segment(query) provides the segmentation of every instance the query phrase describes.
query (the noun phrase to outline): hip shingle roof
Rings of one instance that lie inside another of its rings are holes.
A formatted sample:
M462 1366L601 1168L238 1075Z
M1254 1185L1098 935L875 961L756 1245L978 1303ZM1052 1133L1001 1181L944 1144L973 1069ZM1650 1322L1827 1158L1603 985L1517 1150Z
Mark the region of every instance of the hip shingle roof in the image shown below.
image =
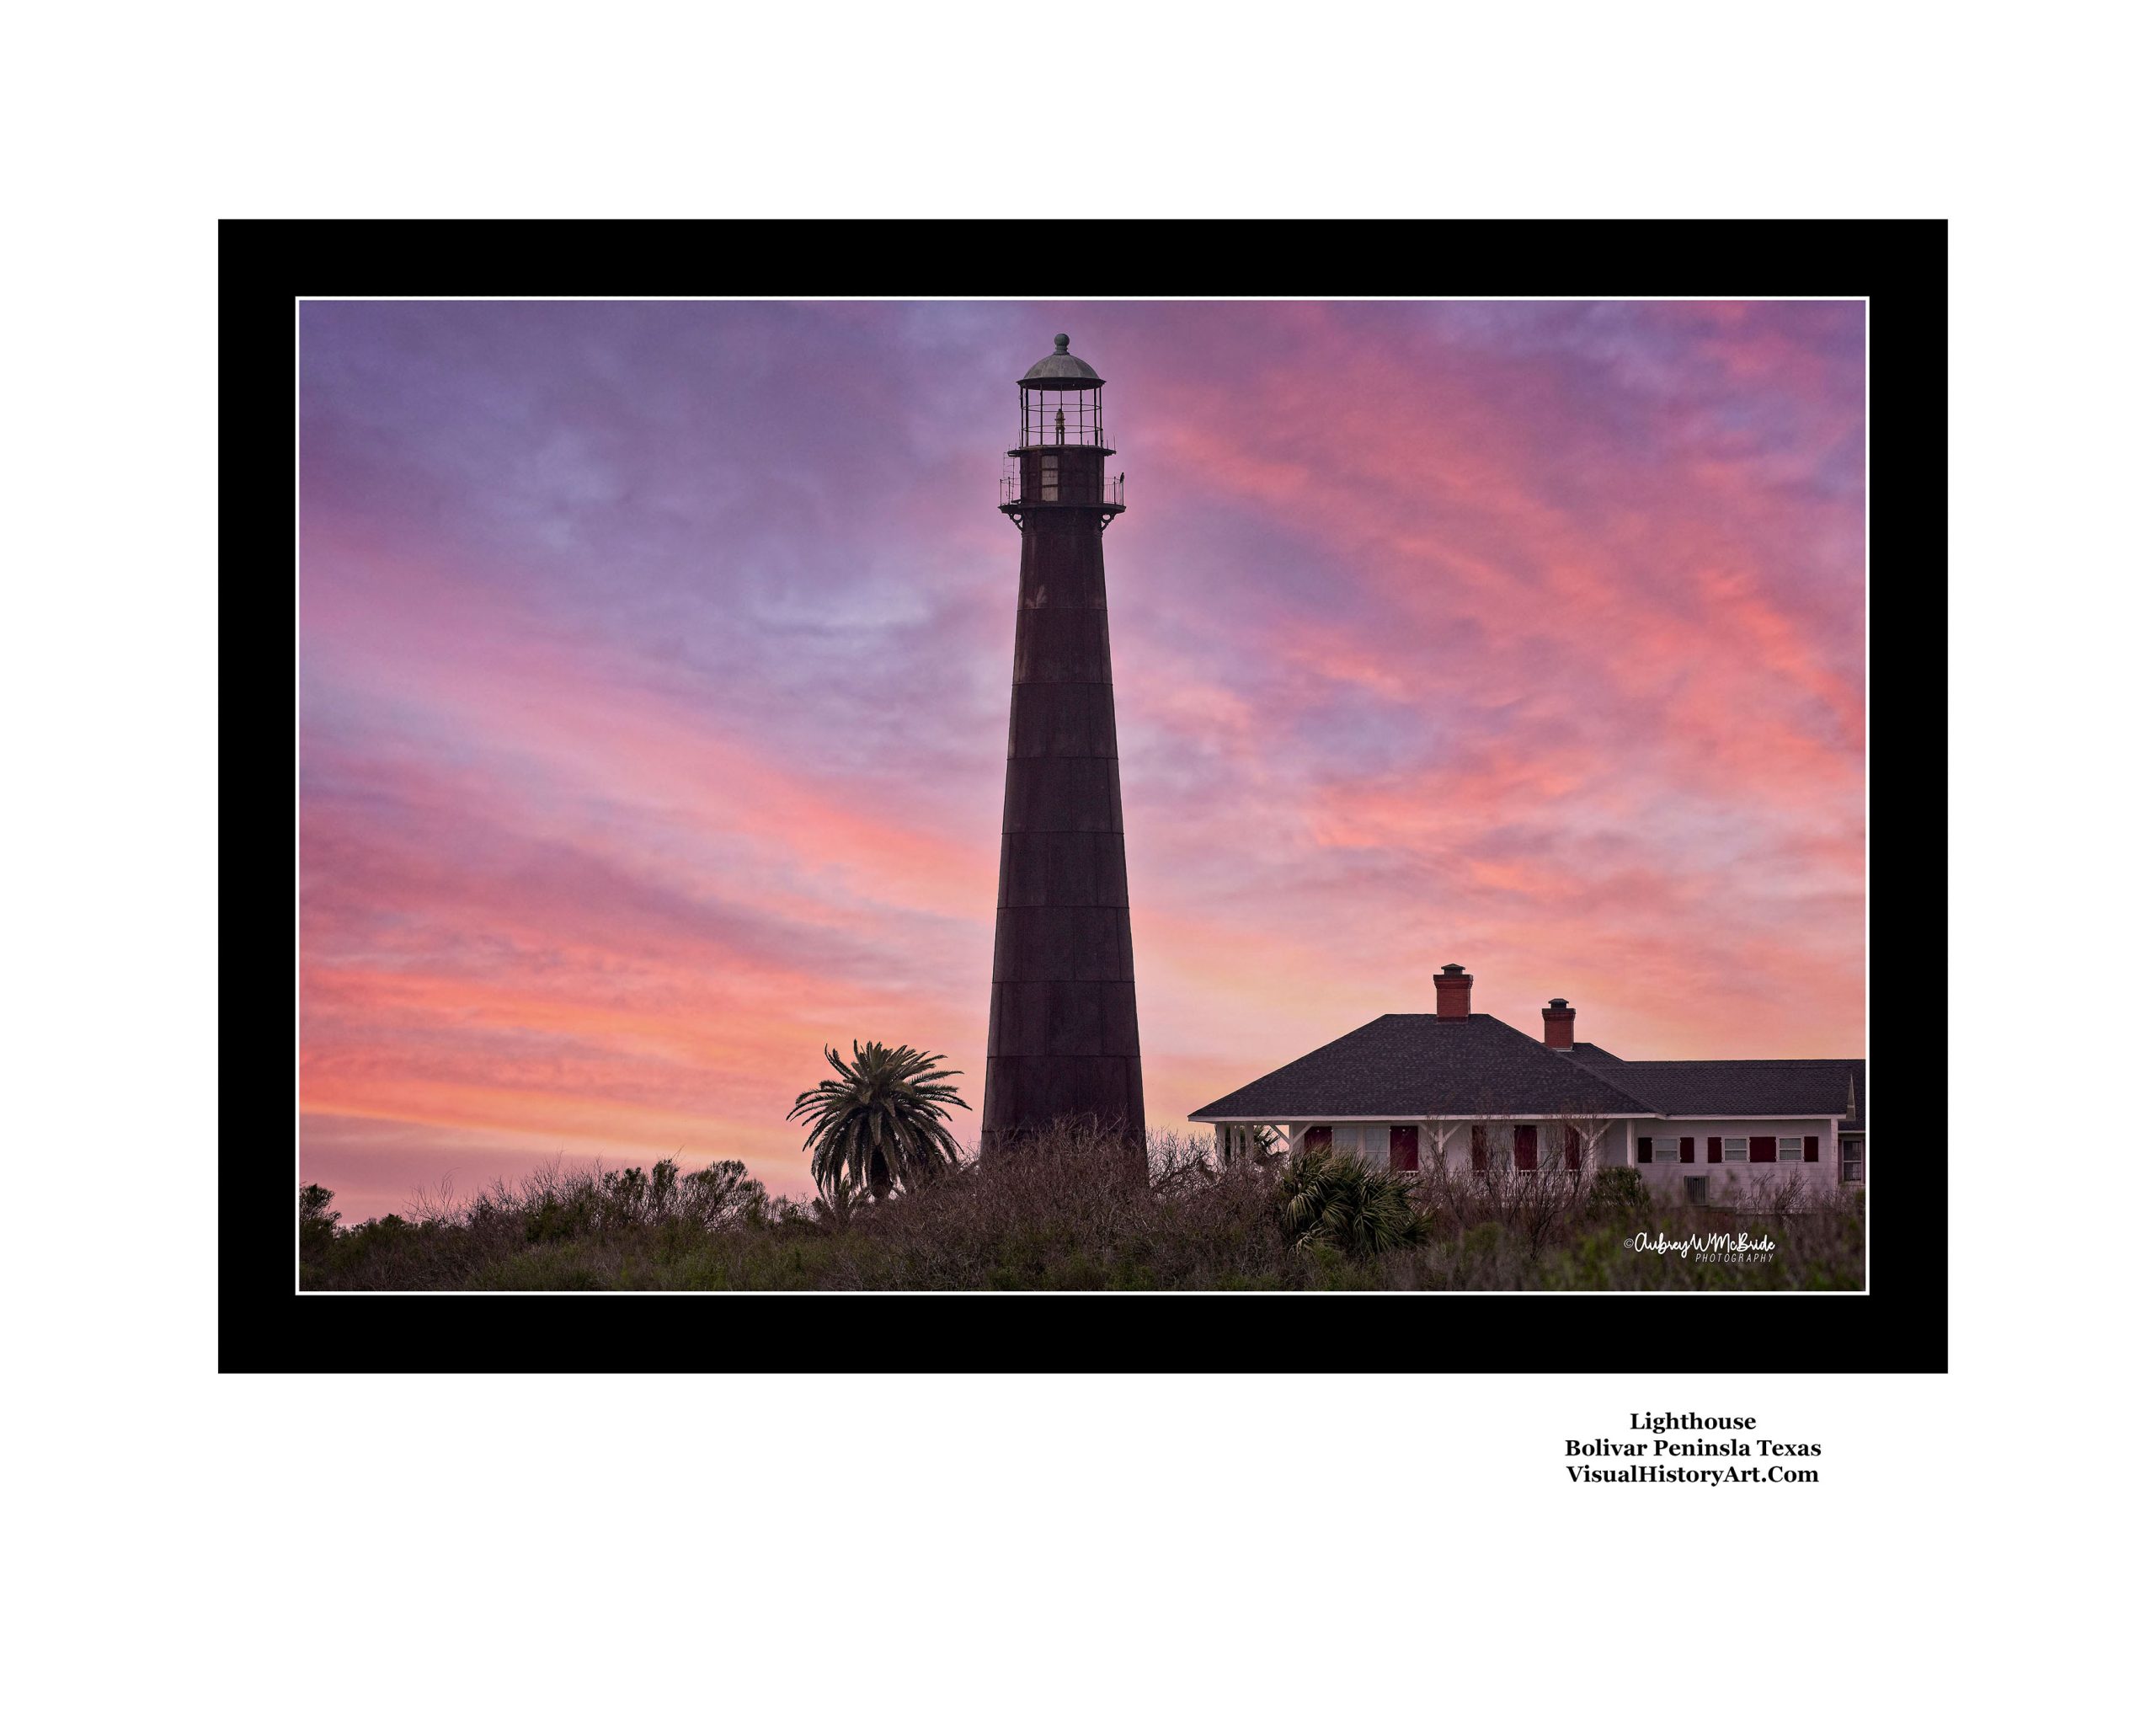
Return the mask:
M1385 1015L1192 1113L1190 1119L1306 1120L1528 1115L1742 1117L1847 1117L1853 1126L1864 1119L1865 1062L1860 1060L1637 1061L1622 1060L1589 1043L1562 1054L1485 1013L1455 1020L1415 1013Z
M1853 1124L1862 1122L1865 1063L1860 1060L1763 1060L1625 1061L1607 1069L1613 1079L1668 1115L1742 1117L1849 1115ZM1849 1106L1853 1079L1856 1102L1854 1112Z
M1623 1067L1587 1067L1485 1013L1455 1020L1416 1013L1385 1015L1193 1113L1190 1119L1236 1118L1284 1120L1572 1112L1606 1116L1658 1113L1609 1080Z

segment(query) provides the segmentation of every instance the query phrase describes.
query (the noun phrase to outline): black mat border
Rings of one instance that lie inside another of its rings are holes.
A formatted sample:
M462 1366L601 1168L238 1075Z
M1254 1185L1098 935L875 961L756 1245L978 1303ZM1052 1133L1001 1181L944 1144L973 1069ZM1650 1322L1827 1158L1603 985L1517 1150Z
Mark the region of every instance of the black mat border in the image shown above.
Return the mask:
M1927 1008L1924 1044L1872 1051L1868 1126L1886 1142L1886 1182L1871 1186L1871 1288L1862 1295L298 1295L289 1139L265 1142L252 1103L269 1067L295 1085L293 667L274 640L293 590L294 318L300 298L472 296L1037 297L1047 275L1067 297L1865 296L1870 299L1870 658L1895 673L1870 681L1870 976L1884 1001L1944 986L1946 232L1945 221L989 222L247 221L220 223L221 1047L220 1371L348 1371L1935 1372L1947 1370L1947 1145L1897 1123L1945 1117L1945 1033ZM659 1318L621 1300L700 1300ZM879 1301L883 1310L833 1311L827 1300Z

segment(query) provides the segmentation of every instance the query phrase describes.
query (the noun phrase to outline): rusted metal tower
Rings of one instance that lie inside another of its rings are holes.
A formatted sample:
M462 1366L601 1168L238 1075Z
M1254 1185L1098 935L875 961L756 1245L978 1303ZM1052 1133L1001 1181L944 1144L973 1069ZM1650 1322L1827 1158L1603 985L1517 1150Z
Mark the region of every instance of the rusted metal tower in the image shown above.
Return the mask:
M984 1149L1001 1149L1060 1118L1086 1117L1135 1142L1143 1140L1144 1112L1102 549L1104 529L1123 510L1121 474L1110 477L1100 403L1103 380L1057 335L1054 350L1020 379L1021 438L1006 455L1001 506L1022 537L983 1122Z

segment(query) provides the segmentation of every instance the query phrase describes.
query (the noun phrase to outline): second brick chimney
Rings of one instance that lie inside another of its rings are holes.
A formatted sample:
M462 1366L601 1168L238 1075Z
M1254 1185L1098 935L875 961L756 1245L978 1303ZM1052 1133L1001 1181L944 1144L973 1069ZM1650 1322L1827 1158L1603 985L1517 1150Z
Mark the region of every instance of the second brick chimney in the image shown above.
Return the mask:
M1552 999L1542 1011L1545 1046L1553 1049L1570 1050L1573 1044L1573 1030L1576 1012L1562 996Z
M1470 1016L1470 1002L1473 977L1457 964L1450 964L1433 975L1436 994L1436 1014L1442 1020L1465 1019Z

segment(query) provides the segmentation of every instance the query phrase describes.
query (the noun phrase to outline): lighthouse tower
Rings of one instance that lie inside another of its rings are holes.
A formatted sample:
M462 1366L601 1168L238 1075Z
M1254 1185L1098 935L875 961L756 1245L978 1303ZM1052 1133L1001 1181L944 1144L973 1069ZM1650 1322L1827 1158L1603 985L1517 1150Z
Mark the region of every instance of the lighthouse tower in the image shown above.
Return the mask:
M1104 381L1056 334L1054 350L1020 379L1020 439L1006 456L1001 509L1022 534L983 1119L984 1150L1006 1148L1059 1119L1082 1117L1141 1142L1144 1113L1103 561L1104 530L1123 510L1121 474L1111 474L1100 402Z

